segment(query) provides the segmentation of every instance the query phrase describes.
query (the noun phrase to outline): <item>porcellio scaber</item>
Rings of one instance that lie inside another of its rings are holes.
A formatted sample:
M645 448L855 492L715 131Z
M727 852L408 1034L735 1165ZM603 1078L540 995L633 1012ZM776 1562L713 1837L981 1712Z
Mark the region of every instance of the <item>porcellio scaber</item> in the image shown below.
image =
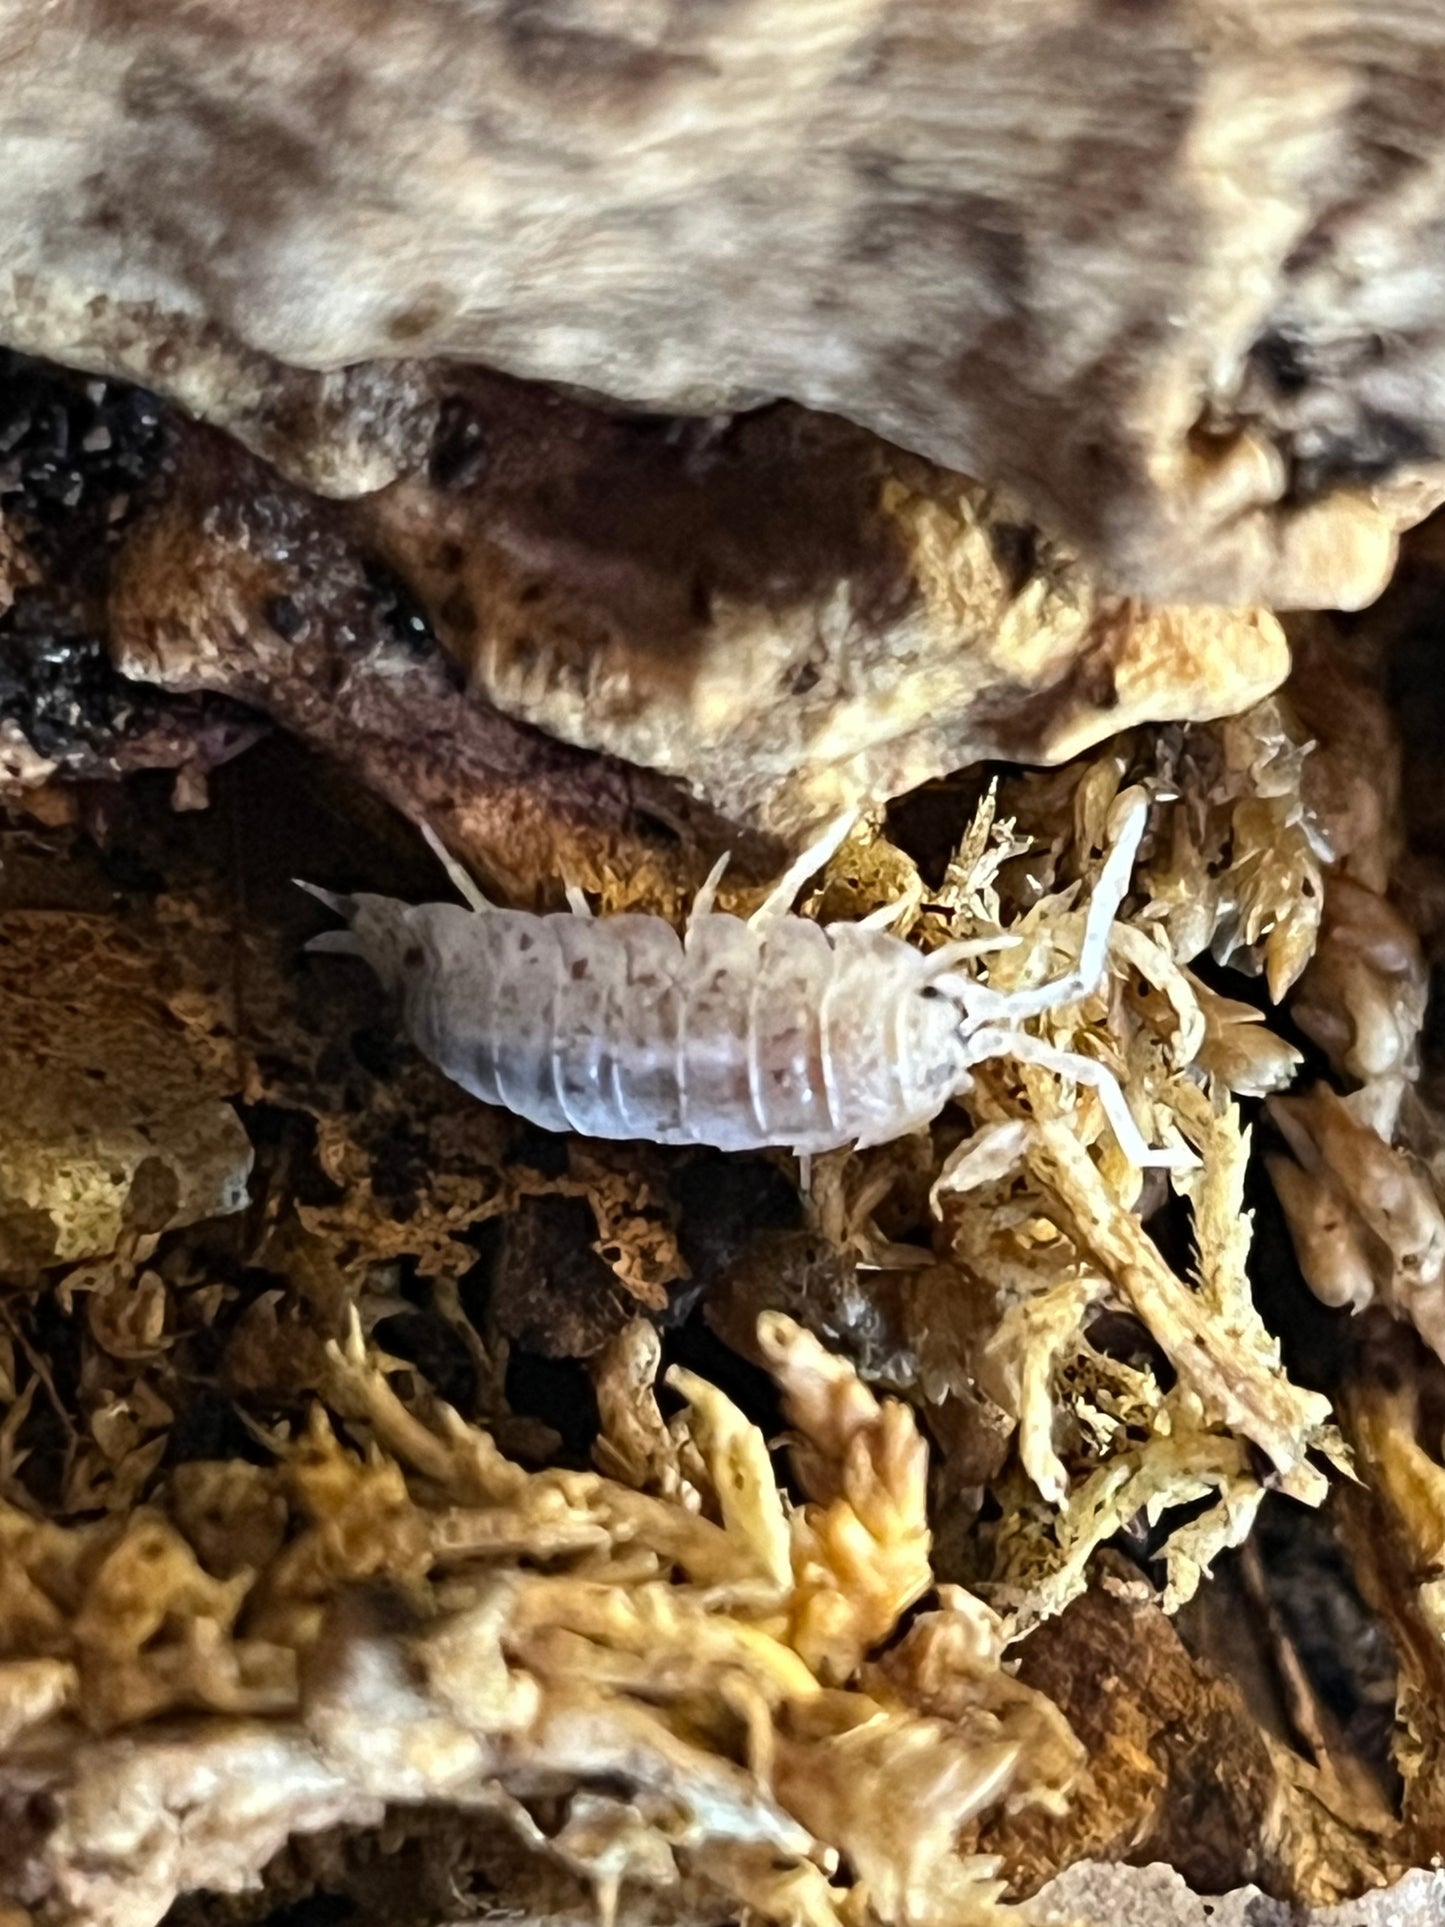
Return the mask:
M1033 989L998 992L958 968L1000 940L949 943L928 953L889 933L897 906L854 923L819 924L791 912L798 891L832 854L850 827L846 818L801 856L747 921L712 908L725 859L698 892L683 936L661 917L632 913L594 918L579 890L569 889L570 911L541 915L492 907L432 840L469 904L410 904L377 895L336 896L304 885L345 918L349 927L314 938L311 948L360 955L400 999L405 1033L445 1074L473 1095L553 1131L741 1151L781 1146L802 1156L890 1141L930 1122L968 1084L970 1065L1001 1056L1038 1063L1096 1088L1121 1147L1139 1164L1172 1163L1173 1153L1148 1148L1110 1071L1093 1059L1055 1049L1019 1027L1025 1020L1088 995L1105 974L1110 929L1125 896L1147 811L1136 793L1092 895L1077 967L1066 976Z

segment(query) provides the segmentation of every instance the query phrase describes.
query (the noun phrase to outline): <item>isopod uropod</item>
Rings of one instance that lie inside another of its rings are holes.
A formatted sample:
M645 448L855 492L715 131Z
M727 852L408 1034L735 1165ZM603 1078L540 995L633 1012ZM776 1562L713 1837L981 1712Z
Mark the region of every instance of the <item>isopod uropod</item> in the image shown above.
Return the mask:
M579 890L569 889L570 912L537 914L492 907L432 840L470 904L411 904L367 893L343 898L312 890L348 920L348 929L324 933L310 947L361 955L401 1000L406 1034L448 1077L478 1098L553 1131L743 1151L779 1145L802 1156L889 1141L931 1121L981 1060L1006 1056L1052 1068L1096 1089L1120 1145L1137 1165L1174 1163L1176 1153L1148 1148L1110 1071L1095 1060L1053 1047L1018 1028L1025 1020L1088 995L1106 970L1109 932L1127 891L1147 809L1137 795L1094 889L1076 969L1044 986L1001 993L959 971L959 963L991 946L964 940L927 953L888 932L897 909L826 927L791 913L797 891L836 849L851 824L845 818L799 858L749 920L712 909L725 858L699 891L682 937L661 917L632 913L594 918Z

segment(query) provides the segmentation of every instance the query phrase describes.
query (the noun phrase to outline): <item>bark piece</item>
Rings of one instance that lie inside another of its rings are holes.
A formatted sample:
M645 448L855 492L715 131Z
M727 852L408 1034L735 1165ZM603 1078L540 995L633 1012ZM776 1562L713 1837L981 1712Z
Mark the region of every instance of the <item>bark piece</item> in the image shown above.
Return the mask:
M1199 1893L1223 1893L1250 1882L1291 1901L1321 1904L1350 1896L1387 1879L1392 1863L1389 1843L1358 1828L1361 1815L1333 1811L1328 1784L1312 1768L1264 1735L1236 1688L1216 1679L1192 1659L1172 1626L1121 1562L1102 1585L1035 1632L1022 1649L1019 1678L1057 1703L1088 1751L1090 1781L1060 1820L1028 1814L996 1822L984 1844L1003 1853L1015 1887L1027 1890L1074 1860L1119 1860L1140 1868L1163 1861Z
M601 893L680 906L720 848L736 840L743 874L768 845L728 836L720 819L661 778L550 741L467 694L460 672L436 645L425 619L358 540L344 510L307 495L219 436L193 431L179 434L169 486L117 556L109 612L112 651L124 674L174 691L218 693L256 708L338 761L413 821L424 821L493 888L516 901L556 893L563 873Z
M59 360L148 382L328 488L362 490L406 469L414 451L420 360L463 357L658 410L710 414L781 396L849 415L892 440L1020 491L1034 516L1084 544L1135 594L1343 607L1370 599L1388 575L1396 531L1439 498L1441 466L1438 75L1442 27L1428 9L1397 18L1365 3L1125 8L1106 0L1041 11L1000 0L841 0L821 14L809 0L654 1L634 11L609 0L431 0L402 14L322 0L299 26L285 6L99 0L45 14L12 0L0 12L0 174L11 187L0 215L0 339Z
M1040 535L1020 503L905 454L842 421L784 406L722 425L614 418L536 388L470 374L452 376L429 470L375 496L362 519L479 690L505 712L563 739L682 779L733 819L794 838L839 808L874 805L985 757L1057 763L1140 721L1209 719L1247 707L1282 681L1289 663L1281 628L1267 612L1147 607L1106 593L1076 555Z
M704 853L735 843L742 879L840 807L871 806L986 755L1053 763L1144 717L1214 718L1267 694L1288 668L1282 631L1268 613L1150 610L1105 596L1072 558L1047 548L982 490L891 454L857 430L783 411L730 438L701 482L676 448L504 384L497 482L460 495L416 480L353 509L307 495L221 438L176 423L173 468L116 559L108 619L115 662L129 679L246 702L340 759L412 819L423 819L511 895L528 895L566 869L613 902L674 899Z

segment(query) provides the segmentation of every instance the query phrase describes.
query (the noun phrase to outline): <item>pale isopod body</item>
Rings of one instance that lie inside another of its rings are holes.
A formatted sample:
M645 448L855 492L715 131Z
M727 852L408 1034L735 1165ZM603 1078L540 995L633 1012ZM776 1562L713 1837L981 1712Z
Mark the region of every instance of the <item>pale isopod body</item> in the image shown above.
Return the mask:
M929 1122L967 1082L969 1065L1006 1053L1044 1062L1100 1089L1114 1129L1136 1161L1168 1162L1171 1154L1148 1151L1111 1076L1092 1060L1054 1051L1015 1027L1019 1020L1084 995L1104 970L1109 929L1124 894L1144 815L1134 811L1094 891L1078 970L1035 991L999 994L955 968L976 946L955 943L929 954L889 934L879 920L824 926L789 913L796 890L838 840L839 830L800 858L752 920L714 912L711 905L721 865L700 894L683 937L661 918L633 913L593 919L573 892L574 911L547 915L440 903L415 906L373 895L325 899L348 917L349 928L316 938L315 947L359 953L401 1000L405 1032L447 1076L471 1093L550 1130L743 1152L778 1145L805 1156L848 1145L886 1142Z

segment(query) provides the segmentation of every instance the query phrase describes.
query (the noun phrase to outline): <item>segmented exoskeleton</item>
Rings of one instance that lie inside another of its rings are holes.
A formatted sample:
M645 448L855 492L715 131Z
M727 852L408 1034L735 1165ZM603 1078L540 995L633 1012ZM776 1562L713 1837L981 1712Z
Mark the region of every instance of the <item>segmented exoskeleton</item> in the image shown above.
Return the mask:
M1120 1145L1136 1164L1173 1163L1176 1155L1147 1146L1110 1071L1093 1059L1055 1049L1018 1026L1090 993L1106 970L1109 933L1127 890L1147 810L1136 795L1093 893L1076 969L1039 988L999 992L958 969L1000 940L954 942L928 953L888 933L901 905L826 927L791 913L796 893L836 849L851 824L845 819L796 861L747 921L713 909L726 858L699 891L682 937L660 917L637 913L594 918L580 890L569 889L570 912L541 915L492 907L433 842L472 907L441 903L413 906L373 894L342 898L313 890L348 920L349 929L324 933L311 948L360 954L401 998L407 1035L447 1076L477 1097L554 1131L744 1151L779 1145L802 1155L889 1141L931 1121L951 1096L968 1088L970 1066L1002 1055L1045 1066L1096 1088Z

